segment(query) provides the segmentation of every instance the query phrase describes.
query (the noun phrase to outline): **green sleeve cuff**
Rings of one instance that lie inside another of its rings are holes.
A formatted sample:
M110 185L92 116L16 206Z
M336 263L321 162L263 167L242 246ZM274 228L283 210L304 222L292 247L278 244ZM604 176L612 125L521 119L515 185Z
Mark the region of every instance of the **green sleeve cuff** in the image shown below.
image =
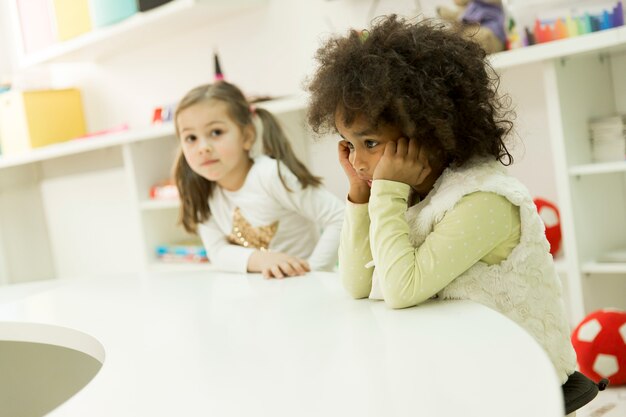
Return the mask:
M379 196L388 195L392 197L397 197L407 199L409 195L411 188L408 184L400 182L382 179L373 181L372 186L371 192L372 196Z

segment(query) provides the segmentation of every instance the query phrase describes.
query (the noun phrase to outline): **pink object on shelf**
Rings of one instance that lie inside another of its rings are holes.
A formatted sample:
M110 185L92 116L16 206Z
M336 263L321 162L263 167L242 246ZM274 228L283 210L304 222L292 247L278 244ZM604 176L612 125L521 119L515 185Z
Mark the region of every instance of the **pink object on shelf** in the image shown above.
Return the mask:
M38 51L50 46L57 41L53 29L53 19L49 0L18 0L17 5L24 49L26 53Z
M126 123L112 128L88 133L80 137L76 138L77 139L85 139L93 137L100 136L124 131L129 130L129 127Z

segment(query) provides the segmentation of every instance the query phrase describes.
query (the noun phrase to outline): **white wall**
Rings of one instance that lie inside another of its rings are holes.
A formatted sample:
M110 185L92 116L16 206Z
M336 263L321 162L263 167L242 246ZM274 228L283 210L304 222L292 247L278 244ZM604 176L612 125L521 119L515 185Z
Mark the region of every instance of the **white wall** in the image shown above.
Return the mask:
M9 2L5 0L1 0L0 3L0 78L13 72L14 68L13 67L16 57L14 56L15 52L15 45L16 41L14 38L15 31L13 26L14 22L10 18L10 7Z
M514 121L514 133L509 139L509 148L514 158L514 164L508 169L511 174L521 179L528 188L533 197L540 197L557 203L557 193L548 126L548 119L545 94L541 89L535 90L527 86L543 86L542 63L539 63L510 68L501 73L501 92L509 95L512 101L512 108L516 114Z
M411 15L416 13L416 2L412 0L382 0L372 13L369 8L373 2L362 0L269 0L266 4L223 19L210 21L203 27L192 27L186 32L151 45L147 41L145 47L123 51L94 65L79 66L63 64L52 65L50 71L55 87L76 85L83 89L89 130L98 130L128 122L133 128L149 124L153 107L175 102L188 90L194 86L212 81L213 70L212 51L215 46L219 51L222 67L228 80L238 85L249 94L265 94L277 96L293 93L301 89L305 76L311 72L313 63L312 57L322 38L329 36L334 31L344 31L350 27L364 28L372 15L395 12Z

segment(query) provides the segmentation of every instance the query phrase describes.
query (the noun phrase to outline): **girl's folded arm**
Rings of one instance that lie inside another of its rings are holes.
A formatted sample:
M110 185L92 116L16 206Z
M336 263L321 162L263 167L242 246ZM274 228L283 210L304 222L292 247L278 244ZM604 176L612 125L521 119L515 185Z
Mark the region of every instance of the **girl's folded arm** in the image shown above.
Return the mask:
M198 224L198 232L207 252L207 256L211 264L221 271L245 273L248 271L248 261L255 249L242 247L242 246L231 244L226 237L213 218L211 218L203 224Z
M511 203L501 201L502 197L489 193L476 193L466 196L453 208L442 219L419 247L413 247L409 239L409 226L405 218L409 188L406 184L390 181L381 180L374 182L369 210L371 220L370 235L372 252L377 270L381 280L381 289L385 300L392 308L403 308L416 305L430 298L502 243L511 233ZM489 200L478 205L476 199L482 199L486 194ZM485 203L490 208L485 210Z
M370 223L367 204L355 204L348 201L346 204L346 209L341 234L339 250L339 272L344 288L354 299L367 298L371 292L373 268L367 266L372 260L372 256L370 248L369 231Z

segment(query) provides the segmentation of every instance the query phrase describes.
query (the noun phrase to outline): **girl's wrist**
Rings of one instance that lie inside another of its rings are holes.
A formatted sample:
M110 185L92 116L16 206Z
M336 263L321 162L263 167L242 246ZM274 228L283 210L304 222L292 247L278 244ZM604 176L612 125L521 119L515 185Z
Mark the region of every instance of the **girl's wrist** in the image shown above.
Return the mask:
M355 204L365 204L369 202L370 190L368 186L363 187L361 186L351 186L348 195L348 200Z

